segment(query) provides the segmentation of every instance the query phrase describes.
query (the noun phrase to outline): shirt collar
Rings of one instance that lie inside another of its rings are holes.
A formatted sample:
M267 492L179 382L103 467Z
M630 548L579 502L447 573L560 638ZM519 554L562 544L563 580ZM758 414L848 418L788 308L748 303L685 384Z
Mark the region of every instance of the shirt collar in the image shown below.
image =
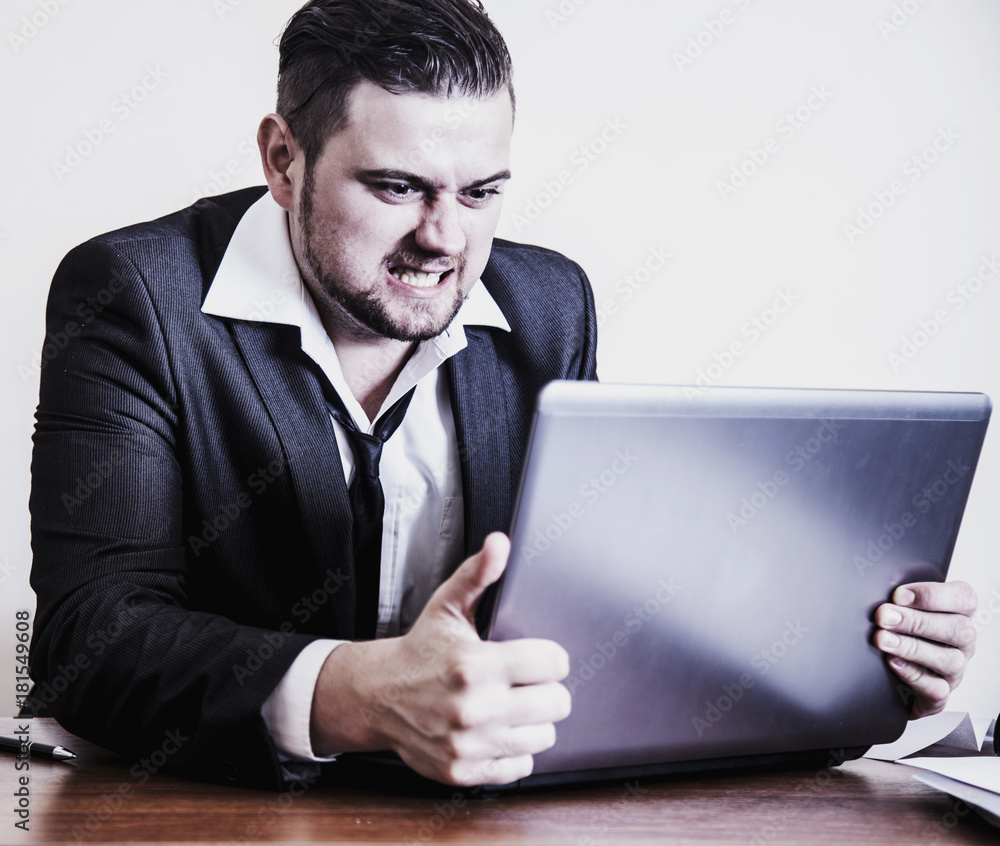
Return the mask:
M315 304L301 278L289 238L286 212L273 200L268 192L243 215L228 246L202 306L202 312L216 316L245 321L291 325L299 328L302 348L323 370L363 431L370 428L367 417L348 389L332 342L326 332ZM511 331L508 321L481 281L477 281L451 324L439 335L418 345L399 376L383 406L383 411L445 361L467 346L465 327L476 325Z

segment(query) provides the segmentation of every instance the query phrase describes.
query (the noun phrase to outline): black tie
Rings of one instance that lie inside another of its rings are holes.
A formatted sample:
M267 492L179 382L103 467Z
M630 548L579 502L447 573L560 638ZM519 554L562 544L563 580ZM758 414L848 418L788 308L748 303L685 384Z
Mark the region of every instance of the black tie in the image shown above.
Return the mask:
M349 497L353 518L353 541L354 567L357 589L355 640L374 640L378 616L382 527L384 508L384 497L378 473L382 447L402 422L415 388L406 393L375 424L372 435L360 431L338 395L331 390L328 399L329 412L346 430L355 462L354 474L349 490Z

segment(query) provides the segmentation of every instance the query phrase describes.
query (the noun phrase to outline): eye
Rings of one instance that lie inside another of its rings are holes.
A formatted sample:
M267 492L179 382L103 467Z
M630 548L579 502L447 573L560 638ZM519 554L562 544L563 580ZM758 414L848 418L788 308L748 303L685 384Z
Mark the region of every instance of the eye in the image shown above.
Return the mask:
M407 183L403 182L384 182L374 184L375 191L392 200L408 199L420 192Z
M500 196L501 192L496 187L481 187L469 189L464 192L464 196L469 200L471 205L480 206L484 206L488 204L496 197Z

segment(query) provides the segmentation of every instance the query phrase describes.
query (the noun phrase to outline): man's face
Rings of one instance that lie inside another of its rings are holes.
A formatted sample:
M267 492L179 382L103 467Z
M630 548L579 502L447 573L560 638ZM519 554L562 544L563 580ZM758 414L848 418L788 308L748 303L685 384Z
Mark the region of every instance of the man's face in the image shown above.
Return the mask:
M364 81L350 95L347 126L331 137L313 167L304 175L290 225L298 264L331 334L345 333L357 339L376 338L416 341L434 337L448 326L487 263L501 208L501 192L507 179L512 123L511 102L506 90L489 99L447 98L421 94L393 94Z

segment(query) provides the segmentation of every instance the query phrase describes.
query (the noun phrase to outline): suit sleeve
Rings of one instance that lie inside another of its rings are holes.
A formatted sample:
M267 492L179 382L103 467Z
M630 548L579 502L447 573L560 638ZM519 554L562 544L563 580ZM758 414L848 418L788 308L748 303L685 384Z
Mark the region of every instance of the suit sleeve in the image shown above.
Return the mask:
M576 269L578 273L582 290L583 312L583 324L581 332L581 341L579 363L579 368L575 377L578 380L590 380L597 381L596 353L597 349L597 318L593 290L588 278L582 268L574 263Z
M71 252L57 270L50 293L32 464L31 518L34 561L30 580L38 599L30 671L36 684L30 701L36 712L51 714L70 731L134 760L133 775L164 770L200 780L278 789L281 785L277 756L261 716L262 705L311 636L239 625L227 618L190 609L185 587L187 572L182 523L186 480L177 437L178 405L175 377L159 315L140 272L113 243L91 242Z

